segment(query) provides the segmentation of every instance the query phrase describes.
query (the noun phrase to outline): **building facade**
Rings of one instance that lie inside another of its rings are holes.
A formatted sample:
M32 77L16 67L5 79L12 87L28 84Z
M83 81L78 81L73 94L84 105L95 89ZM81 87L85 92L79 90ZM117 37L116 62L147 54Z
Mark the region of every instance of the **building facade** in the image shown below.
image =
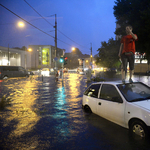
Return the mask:
M21 66L25 68L31 68L30 63L31 65L30 59L31 61L30 54L30 53L24 50L17 49L13 48L5 47L0 46L0 65L1 65L5 66L3 65L17 66Z
M28 48L28 50L24 50L0 46L0 65L20 66L24 67L26 69L38 69L47 67L50 68L54 68L56 62L57 67L60 68L61 68L61 63L60 65L59 58L63 55L64 55L65 50L63 49L57 48L56 58L55 55L55 47L50 45L29 45ZM30 49L32 50L29 51L29 49Z
M32 50L31 53L31 68L37 69L44 68L53 68L55 67L55 63L57 63L57 67L60 68L61 66L60 61L59 63L59 58L64 55L65 50L63 49L57 48L56 57L55 56L55 47L50 45L29 45L27 48Z

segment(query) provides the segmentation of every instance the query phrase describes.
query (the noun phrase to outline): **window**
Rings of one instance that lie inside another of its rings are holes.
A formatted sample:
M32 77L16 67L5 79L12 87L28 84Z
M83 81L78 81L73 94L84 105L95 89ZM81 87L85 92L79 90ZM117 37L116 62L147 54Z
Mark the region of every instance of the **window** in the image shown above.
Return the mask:
M98 94L100 86L100 84L93 84L95 85L91 85L84 93L84 95L86 95L92 97L98 98Z
M101 89L100 98L100 99L104 99L110 101L118 102L122 102L122 99L119 94L115 87L112 85L107 84L103 84Z
M9 71L9 67L5 66L7 67L4 66L2 69L4 70L2 71Z
M3 67L3 71L18 71L18 67L14 67L6 66L7 67Z
M125 98L128 102L142 101L148 99L149 99L150 95L150 88L142 83L138 82L136 84L136 82L132 84L128 84L122 85L123 84L117 85L119 89Z
M10 67L10 71L18 71L18 67Z

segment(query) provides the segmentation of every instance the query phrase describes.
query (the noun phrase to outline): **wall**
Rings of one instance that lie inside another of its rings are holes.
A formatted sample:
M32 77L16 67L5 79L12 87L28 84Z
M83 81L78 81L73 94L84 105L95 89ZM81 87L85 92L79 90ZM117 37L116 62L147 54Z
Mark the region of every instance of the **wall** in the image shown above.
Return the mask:
M146 73L148 71L149 67L149 65L147 64L137 63L139 64L135 64L135 67L134 72L137 73Z

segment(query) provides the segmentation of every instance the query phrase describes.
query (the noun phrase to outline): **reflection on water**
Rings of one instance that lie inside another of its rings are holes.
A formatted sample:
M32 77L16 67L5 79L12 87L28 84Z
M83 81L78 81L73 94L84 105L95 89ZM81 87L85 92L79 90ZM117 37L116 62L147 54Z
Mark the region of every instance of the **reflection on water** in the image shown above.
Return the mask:
M36 124L39 119L39 118L32 108L38 95L37 95L35 91L37 87L37 83L35 82L34 82L19 80L15 82L13 80L9 81L5 81L10 83L5 85L5 87L7 87L10 92L11 104L13 104L9 107L7 107L8 111L7 111L2 114L0 114L0 117L5 119L4 126L5 127L9 126L12 121L14 121L16 122L15 126L11 127L13 129L10 133L9 136L19 136L23 134L24 133L28 132L33 129L34 125Z
M60 80L57 85L57 89L55 95L54 93L56 101L54 107L56 109L54 114L51 116L58 121L57 122L55 125L55 131L59 132L58 135L59 142L62 142L72 136L77 136L78 133L81 132L82 128L80 128L80 124L83 124L83 121L79 119L81 115L81 103L82 97L79 97L80 93L81 93L80 88L81 84L85 84L81 82L80 81L79 75L75 74L67 74L69 75L65 75L64 78L63 83L62 80ZM82 79L83 79L82 75L81 78Z
M8 106L6 111L0 112L0 118L3 118L3 125L6 130L1 133L5 134L6 142L11 143L13 148L18 149L41 149L44 147L50 147L56 145L57 147L57 143L62 143L66 142L72 138L77 137L79 133L83 132L86 128L85 122L81 116L82 114L81 103L82 97L82 93L84 86L86 86L85 82L83 81L83 77L76 74L69 74L64 76L63 83L61 79L57 82L51 78L45 77L43 82L37 79L37 80L30 82L29 79L21 80L17 80L17 79L5 81L4 82L2 91L8 91L7 95L8 95L12 98L11 101L12 104L9 108ZM8 126L10 129L11 127L10 131L6 131Z
M1 144L3 149L16 149L20 150L24 149L29 150L34 149L39 150L44 149L48 150L49 149L103 149L104 147L107 149L131 149L132 145L136 147L132 149L137 149L137 146L128 137L126 129L123 130L121 127L106 120L98 116L93 114L89 115L84 113L82 109L82 96L84 91L88 85L86 84L85 80L85 76L80 75L76 74L65 74L63 82L60 78L58 82L55 82L54 77L44 77L43 82L39 79L33 79L31 83L29 79L18 79L8 80L0 83L0 92L4 93L8 95L12 98L12 105L8 107L5 111L0 111L0 150L1 148ZM119 131L117 133L114 131ZM142 145L139 149L144 145L140 144Z

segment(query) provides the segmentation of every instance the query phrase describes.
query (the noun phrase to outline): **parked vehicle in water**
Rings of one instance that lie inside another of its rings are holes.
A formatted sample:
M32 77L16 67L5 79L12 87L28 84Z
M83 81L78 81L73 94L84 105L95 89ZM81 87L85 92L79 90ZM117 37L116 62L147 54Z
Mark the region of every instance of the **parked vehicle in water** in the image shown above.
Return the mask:
M29 77L28 71L23 68L24 67L18 66L0 66L0 79L5 79L15 77Z
M49 76L50 74L50 69L48 68L45 68L41 69L41 75L45 76Z
M82 105L85 110L89 112L92 112L106 119L126 128L129 128L131 135L138 135L143 138L147 137L149 135L150 131L150 87L140 82L135 82L131 84L130 83L124 84L117 82L98 82L90 85L84 93L83 96Z
M64 68L63 71L63 73L68 73L68 69L66 68Z
M84 68L77 68L77 73L80 73L78 74L84 75L85 73L84 72Z

